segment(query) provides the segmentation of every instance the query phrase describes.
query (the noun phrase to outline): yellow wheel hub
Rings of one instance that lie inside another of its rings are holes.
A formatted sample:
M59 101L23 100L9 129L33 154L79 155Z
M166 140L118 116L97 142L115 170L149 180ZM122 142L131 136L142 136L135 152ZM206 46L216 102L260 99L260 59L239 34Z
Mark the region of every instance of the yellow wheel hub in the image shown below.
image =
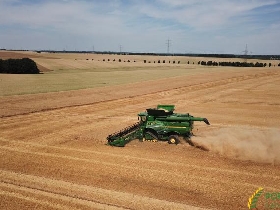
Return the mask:
M176 140L172 138L171 140L170 138L170 143L175 144L176 142Z

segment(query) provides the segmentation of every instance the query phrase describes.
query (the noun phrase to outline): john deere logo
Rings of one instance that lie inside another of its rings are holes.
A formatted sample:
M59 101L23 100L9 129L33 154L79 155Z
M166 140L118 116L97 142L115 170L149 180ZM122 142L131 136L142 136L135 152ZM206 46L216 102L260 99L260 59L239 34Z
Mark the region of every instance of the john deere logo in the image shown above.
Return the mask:
M266 192L264 193L264 189L260 187L255 191L251 197L249 197L248 204L248 208L251 209L255 210L260 209L276 209L280 210L280 192ZM260 197L263 202L264 199L264 202L259 203ZM263 197L262 194L264 194L265 195Z
M259 198L262 194L264 189L260 187L249 199L248 204L248 208L251 209L256 209L258 200Z

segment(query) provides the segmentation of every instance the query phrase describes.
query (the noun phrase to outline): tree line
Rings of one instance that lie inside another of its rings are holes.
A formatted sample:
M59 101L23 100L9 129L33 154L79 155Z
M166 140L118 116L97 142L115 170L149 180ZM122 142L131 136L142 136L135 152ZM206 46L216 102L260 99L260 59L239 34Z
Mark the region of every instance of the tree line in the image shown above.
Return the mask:
M40 72L35 62L32 60L28 58L24 58L20 59L10 59L4 60L0 59L0 73L19 74L36 74L40 73Z
M258 62L254 63L250 62L252 63L242 62L223 62L209 61L205 62L207 61L199 61L198 64L210 66L225 66L242 67L265 67L267 66L267 63L260 63ZM268 65L270 67L273 65L270 63ZM280 66L280 63L277 65Z

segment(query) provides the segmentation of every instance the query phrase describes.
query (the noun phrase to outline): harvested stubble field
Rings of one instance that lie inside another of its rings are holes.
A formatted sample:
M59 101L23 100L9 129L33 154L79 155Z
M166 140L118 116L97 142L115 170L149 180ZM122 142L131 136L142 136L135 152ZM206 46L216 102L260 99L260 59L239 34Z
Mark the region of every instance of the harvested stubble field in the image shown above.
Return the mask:
M280 67L252 68L204 67L196 65L186 65L187 61L198 62L200 58L102 55L84 54L38 54L29 52L19 53L1 52L0 57L29 57L35 60L44 73L39 75L0 75L0 157L0 209L235 209L247 209L248 198L261 186L267 191L280 193L280 122ZM211 124L196 123L195 136L193 140L198 147L193 147L184 142L177 145L168 145L165 141L156 143L133 141L123 148L105 146L107 135L136 122L138 113L158 104L176 104L176 112L189 112L195 116L207 117ZM164 60L180 60L181 64L143 63L143 60ZM258 205L263 206L263 198ZM127 63L123 60L137 61Z

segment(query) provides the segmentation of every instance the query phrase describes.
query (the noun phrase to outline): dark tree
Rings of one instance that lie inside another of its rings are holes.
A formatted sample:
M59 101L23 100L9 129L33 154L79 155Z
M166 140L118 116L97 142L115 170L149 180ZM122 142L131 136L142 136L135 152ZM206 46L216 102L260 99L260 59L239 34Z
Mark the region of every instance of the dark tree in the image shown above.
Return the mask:
M206 65L206 62L205 61L201 61L201 65Z
M1 60L0 58L0 73L4 73L19 74L36 74L40 73L40 72L35 62L32 60L28 58L24 58L22 59L15 59Z

